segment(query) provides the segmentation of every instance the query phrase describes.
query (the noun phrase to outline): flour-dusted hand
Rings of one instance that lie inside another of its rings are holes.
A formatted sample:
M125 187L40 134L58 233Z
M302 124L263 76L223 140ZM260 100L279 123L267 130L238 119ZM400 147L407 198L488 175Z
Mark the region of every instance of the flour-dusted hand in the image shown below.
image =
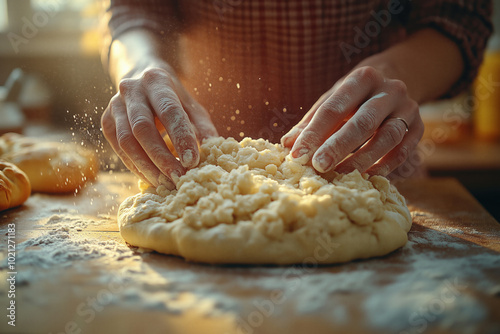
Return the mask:
M160 67L151 67L134 76L120 80L119 91L111 100L102 117L102 128L104 135L126 166L146 182L154 186L162 185L172 187L179 177L185 173L186 168L195 167L199 161L198 141L218 134L210 119L208 112L188 94L178 79L172 72ZM170 151L155 124L155 118L163 125L179 157L179 161Z
M319 99L299 123L287 134L282 139L283 145L291 148L291 156L305 163L311 161L314 168L323 173L335 168L337 172L346 173L356 170L372 174L386 175L405 162L412 150L414 150L423 134L424 126L419 114L418 104L408 96L406 85L402 81L387 78L381 72L370 66L364 66L353 71L337 83Z

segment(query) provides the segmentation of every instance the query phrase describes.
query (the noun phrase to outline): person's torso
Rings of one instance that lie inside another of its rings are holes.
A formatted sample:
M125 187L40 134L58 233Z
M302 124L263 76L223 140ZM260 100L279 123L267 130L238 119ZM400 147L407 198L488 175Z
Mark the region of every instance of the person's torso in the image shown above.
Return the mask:
M183 33L181 37L183 82L190 93L208 109L221 135L234 137L238 140L245 136L266 138L277 143L282 135L298 122L320 96L362 59L381 51L404 38L405 33L396 17L390 13L387 0L360 1L294 0L285 1L275 0L186 0L178 2L183 24Z

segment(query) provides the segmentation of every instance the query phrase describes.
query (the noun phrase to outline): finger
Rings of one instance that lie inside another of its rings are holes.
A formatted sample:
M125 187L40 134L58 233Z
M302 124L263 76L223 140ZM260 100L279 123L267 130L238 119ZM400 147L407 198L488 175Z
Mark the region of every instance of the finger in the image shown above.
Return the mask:
M315 169L322 173L329 171L357 148L364 144L374 133L387 116L396 108L397 99L384 92L375 95L365 102L353 116L340 129L324 142L324 143L316 152L313 157L312 162Z
M120 102L114 102L112 100L109 107L106 109L101 118L102 129L104 136L110 144L112 148L127 168L146 183L152 184L144 174L140 172L130 159L120 147L116 135L116 125L113 117L110 110L115 103L122 103Z
M135 165L149 178L148 173L153 174L156 178L156 184L164 179L161 174L167 175L175 184L179 177L186 172L182 166L168 149L155 125L154 116L142 91L138 90L136 86L138 84L130 80L123 80L120 84L120 91L126 107L126 118L121 111L115 116L115 120L118 130L124 132L121 134L117 133L118 139L123 138L123 143L119 142L121 147L129 156L133 160Z
M218 133L211 119L209 114L204 107L203 107L195 100L191 97L190 97L186 91L183 95L186 97L181 100L182 105L187 112L189 118L194 127L195 134L199 142L200 142L204 139L218 136Z
M182 166L189 168L195 167L199 162L199 155L196 135L188 116L184 110L180 101L173 89L174 83L170 77L165 73L158 71L146 71L144 74L144 81L147 95L151 104L154 109L156 114L166 129L179 156Z
M313 115L314 114L308 112L300 122L296 125L286 134L282 137L280 141L283 146L285 147L292 148L297 139L302 132L303 130L308 124Z
M333 94L329 91L321 96L310 109L296 125L286 134L282 137L280 141L283 146L291 148L300 134L303 130L308 125L318 108Z
M401 121L393 117L385 120L372 138L357 151L337 165L335 169L338 173L349 173L355 170L362 172L364 172L374 164L382 157L388 153L398 145L403 139L406 134L406 125Z
M194 131L199 142L206 138L218 136L218 133L211 119L209 114L204 107L200 104L187 92L179 81L175 77L171 78L174 84L175 90L178 96L182 106L186 111L189 118L194 127ZM169 142L173 145L171 141Z
M410 125L408 133L404 137L400 144L399 144L387 154L378 161L370 168L366 172L371 175L378 175L387 176L394 170L400 166L411 156L423 135L424 130L424 126L419 116Z
M124 152L126 159L122 159L126 165L132 162L137 169L146 177L147 183L156 187L159 185L159 174L161 174L157 167L153 164L143 149L134 136L126 113L126 106L121 107L115 106L111 108L111 112L114 118L116 126L116 138L118 145L120 151Z
M368 98L377 80L375 70L371 69L364 69L354 72L344 80L342 84L318 109L312 118L310 122L298 137L292 149L292 157L296 158L307 157L303 160L309 160L315 152L327 139L331 134L337 130L339 125L346 117L354 112L360 104Z
M296 140L303 130L308 125L315 113L318 109L338 88L342 84L345 79L345 77L338 80L332 88L321 96L299 122L286 134L282 137L280 141L283 146L291 148L295 144Z

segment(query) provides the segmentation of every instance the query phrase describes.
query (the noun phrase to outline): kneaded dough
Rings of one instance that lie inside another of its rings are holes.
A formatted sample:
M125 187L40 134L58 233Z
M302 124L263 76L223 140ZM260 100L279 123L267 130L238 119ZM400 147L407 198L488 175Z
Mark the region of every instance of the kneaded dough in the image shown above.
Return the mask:
M411 216L404 199L385 177L362 175L357 171L347 174L318 175L312 167L302 165L291 158L288 150L277 144L272 144L262 139L254 140L246 138L239 142L233 139L212 138L204 141L200 148L200 164L181 177L175 189L171 191L163 187L143 189L140 193L125 200L119 208L118 219L121 235L130 244L168 254L181 256L190 261L213 263L253 264L336 263L384 255L404 245L412 223Z

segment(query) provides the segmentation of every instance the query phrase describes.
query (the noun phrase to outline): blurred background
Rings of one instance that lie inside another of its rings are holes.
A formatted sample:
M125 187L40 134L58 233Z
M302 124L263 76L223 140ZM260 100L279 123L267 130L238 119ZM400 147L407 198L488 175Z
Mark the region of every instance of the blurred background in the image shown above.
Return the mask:
M24 117L21 131L29 135L51 128L51 130L67 130L78 122L88 122L92 114L98 115L92 119L97 121L112 95L111 83L102 69L99 54L99 33L98 29L100 5L100 1L84 0L0 0L0 85L3 85L1 93L4 111L1 115L0 131L17 130L19 120L15 118L13 110L5 113L5 109L20 108ZM90 125L90 130L100 130ZM21 68L22 73L13 71Z
M100 38L99 25L100 0L0 0L0 119L0 134L11 131L33 136L61 136L93 146L102 153L102 169L120 169L120 164L110 151L99 129L100 116L114 92L109 79L102 69L99 53ZM477 80L466 93L450 100L442 100L422 106L421 111L426 127L426 132L413 162L414 165L425 165L430 177L455 177L500 221L500 5L495 1L494 17L495 33L490 40L484 62Z

